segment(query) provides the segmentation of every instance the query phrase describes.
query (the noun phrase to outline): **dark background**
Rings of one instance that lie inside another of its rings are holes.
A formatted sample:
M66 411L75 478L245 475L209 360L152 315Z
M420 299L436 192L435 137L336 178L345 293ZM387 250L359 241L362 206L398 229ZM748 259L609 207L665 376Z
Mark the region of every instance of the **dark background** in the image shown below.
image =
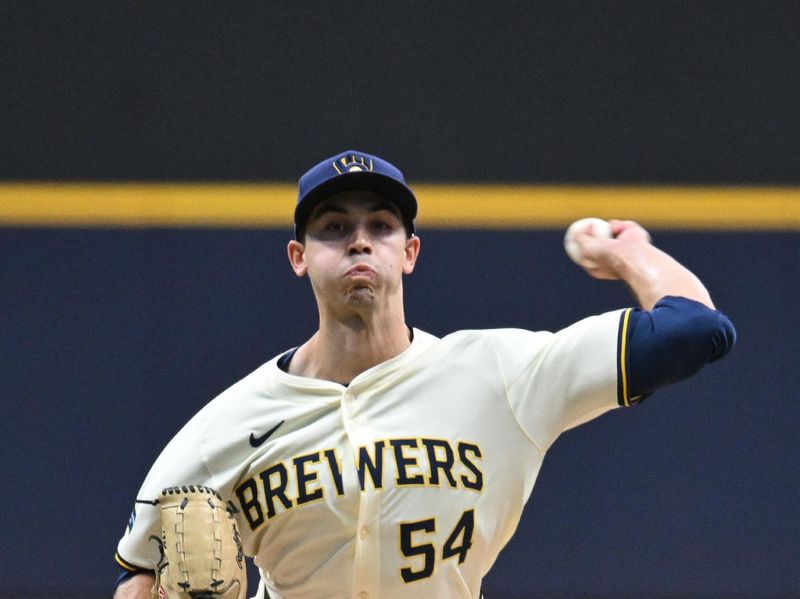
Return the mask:
M11 2L0 3L2 90L0 176L5 179L112 180L295 180L311 162L352 146L387 157L403 166L414 180L449 181L718 182L797 183L800 142L800 6L795 2L375 2L348 4L330 2Z
M0 8L0 181L292 181L318 159L350 147L376 153L397 163L414 181L797 185L800 153L800 5L790 2L332 3L4 2ZM166 440L205 402L276 353L300 342L315 329L316 315L307 282L294 279L283 255L290 227L282 230L0 228L0 379L3 492L0 597L108 597L116 573L113 554L139 484ZM613 413L564 435L549 453L518 532L485 581L488 599L520 597L784 597L800 593L800 488L797 402L800 238L796 232L661 232L653 222L655 243L695 270L739 328L736 352L691 380L660 392L636 409ZM406 283L409 322L439 335L461 328L512 326L553 330L589 314L629 304L622 286L591 281L562 254L560 231L423 230L423 254L417 271Z

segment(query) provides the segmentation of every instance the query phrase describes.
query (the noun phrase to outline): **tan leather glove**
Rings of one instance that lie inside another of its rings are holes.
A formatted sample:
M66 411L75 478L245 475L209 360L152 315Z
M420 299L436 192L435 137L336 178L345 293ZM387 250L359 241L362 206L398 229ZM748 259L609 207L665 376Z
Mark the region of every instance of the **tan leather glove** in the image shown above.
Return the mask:
M160 541L162 556L156 571L156 582L151 593L154 599L246 599L247 587L246 568L240 535L236 523L233 508L226 505L221 496L211 488L195 485L178 486L163 489L159 500L162 524L162 533Z

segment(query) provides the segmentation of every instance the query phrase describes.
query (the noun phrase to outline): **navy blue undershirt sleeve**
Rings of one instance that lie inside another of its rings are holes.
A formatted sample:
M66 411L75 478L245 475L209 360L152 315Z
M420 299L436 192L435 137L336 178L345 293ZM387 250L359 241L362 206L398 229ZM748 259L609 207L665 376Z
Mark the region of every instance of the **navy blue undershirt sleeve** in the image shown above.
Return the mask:
M149 574L154 575L154 571L150 570L141 569L133 570L129 570L119 566L120 573L114 584L114 591L121 584L126 581L138 575L143 574Z
M665 296L649 311L634 309L622 312L620 326L619 355L619 404L628 405L642 400L658 388L687 378L699 371L704 365L719 359L730 351L736 340L736 331L730 320L722 313L694 300L675 296Z
M299 348L300 347L296 347L281 355L277 362L277 367L284 371L288 373L288 368L291 361L294 355Z

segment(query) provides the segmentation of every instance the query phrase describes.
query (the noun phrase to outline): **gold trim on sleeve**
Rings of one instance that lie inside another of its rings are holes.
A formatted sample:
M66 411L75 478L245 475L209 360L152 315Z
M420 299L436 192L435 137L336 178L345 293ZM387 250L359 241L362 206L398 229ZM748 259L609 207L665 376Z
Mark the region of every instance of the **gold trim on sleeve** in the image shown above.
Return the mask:
M619 361L620 359L620 369L622 381L622 397L624 406L628 408L631 404L629 396L627 374L627 332L629 320L632 308L628 308L624 314L621 333L620 352Z

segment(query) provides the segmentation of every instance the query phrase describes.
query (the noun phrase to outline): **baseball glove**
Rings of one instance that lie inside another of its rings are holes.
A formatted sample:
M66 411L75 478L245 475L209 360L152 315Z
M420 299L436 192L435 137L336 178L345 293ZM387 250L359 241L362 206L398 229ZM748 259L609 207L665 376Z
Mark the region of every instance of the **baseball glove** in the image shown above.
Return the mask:
M178 487L170 487L163 490L159 499L162 525L161 538L150 537L160 545L161 559L156 570L156 582L152 590L152 599L246 599L247 587L246 569L240 535L236 525L233 508L226 505L216 491L205 486L190 485Z

